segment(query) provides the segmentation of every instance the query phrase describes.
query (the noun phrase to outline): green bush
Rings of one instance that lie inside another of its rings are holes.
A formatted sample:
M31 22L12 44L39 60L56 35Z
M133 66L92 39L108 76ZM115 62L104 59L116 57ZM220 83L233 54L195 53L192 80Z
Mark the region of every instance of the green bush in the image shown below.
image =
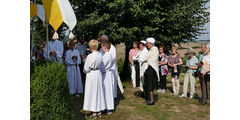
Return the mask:
M43 63L45 64L36 65L36 63L34 67L34 71L31 75L30 88L30 113L31 119L44 120L67 120L71 119L71 105L72 105L71 101L71 97L69 94L68 84L65 67L61 64L57 63Z
M187 57L184 57L183 59L182 57L183 65L181 68L181 72L183 73L186 73L187 70L186 67L184 67L186 64Z

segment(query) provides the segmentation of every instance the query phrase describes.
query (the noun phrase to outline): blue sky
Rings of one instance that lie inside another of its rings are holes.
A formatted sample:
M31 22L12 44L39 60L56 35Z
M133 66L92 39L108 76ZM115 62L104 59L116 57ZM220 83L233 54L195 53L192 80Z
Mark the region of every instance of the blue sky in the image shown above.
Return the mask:
M203 35L199 36L197 40L210 40L210 22L209 22L207 23L206 23L204 27L206 30L203 32L206 32L206 34L201 34ZM206 7L209 7L210 9L210 1L207 5L206 3ZM210 11L210 10L211 9L207 10Z

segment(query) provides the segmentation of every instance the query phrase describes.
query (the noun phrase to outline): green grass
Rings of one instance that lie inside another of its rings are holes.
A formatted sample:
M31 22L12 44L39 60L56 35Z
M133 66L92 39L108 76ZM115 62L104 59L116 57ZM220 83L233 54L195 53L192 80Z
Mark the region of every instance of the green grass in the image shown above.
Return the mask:
M196 99L182 98L180 98L176 96L171 95L171 86L170 75L168 75L167 78L167 88L168 88L165 94L154 92L154 94L156 102L154 106L148 106L144 104L144 99L142 98L138 98L133 94L139 90L138 88L134 88L130 87L130 81L122 83L125 88L124 99L122 100L117 100L115 104L116 108L113 114L111 115L103 115L103 117L99 120L185 120L189 119L194 120L205 120L210 119L210 106L208 105L202 106L204 105L200 105ZM73 101L73 120L81 120L88 119L87 116L87 112L82 110L83 100L83 96L79 97L81 98L72 97ZM200 80L196 79L196 93L200 96L201 96L200 91L199 81ZM182 92L182 87L184 74L181 74L180 77L180 95ZM190 85L189 88L190 90Z

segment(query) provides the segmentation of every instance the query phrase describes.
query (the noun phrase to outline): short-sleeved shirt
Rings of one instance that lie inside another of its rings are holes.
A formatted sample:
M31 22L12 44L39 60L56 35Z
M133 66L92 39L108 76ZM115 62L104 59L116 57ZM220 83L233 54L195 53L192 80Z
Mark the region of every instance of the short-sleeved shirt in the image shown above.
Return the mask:
M132 61L133 59L133 57L137 56L137 55L139 51L140 50L132 49L131 49L129 53L129 56Z
M193 67L197 66L198 62L199 63L197 58L198 57L194 56L192 58L187 60L186 62L186 66ZM188 69L187 72L196 72L196 70L190 69Z
M203 63L203 67L201 73L202 73L206 71L210 71L210 55L205 55L202 61Z
M181 55L179 53L175 53L178 55L175 57L174 58L171 54L168 58L168 62L171 64L175 64L180 63L180 61ZM177 65L177 76L179 76L181 72L181 65ZM170 67L171 71L172 76L174 74L174 70L173 67Z
M168 62L171 64L175 64L180 63L179 58L180 60L181 56L178 52L176 57L173 57L171 54L168 58Z
M88 45L79 43L77 44L75 49L79 51L80 55L85 55L86 53L87 46Z

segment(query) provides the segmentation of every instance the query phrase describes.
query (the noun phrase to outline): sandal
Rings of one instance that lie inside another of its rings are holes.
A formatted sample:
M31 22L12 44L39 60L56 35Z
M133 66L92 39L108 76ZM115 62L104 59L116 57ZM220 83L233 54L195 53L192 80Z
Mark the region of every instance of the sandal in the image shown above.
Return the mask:
M91 119L97 119L97 114L95 115L92 114L88 117Z
M97 115L97 117L101 118L102 116L101 112L100 111Z

